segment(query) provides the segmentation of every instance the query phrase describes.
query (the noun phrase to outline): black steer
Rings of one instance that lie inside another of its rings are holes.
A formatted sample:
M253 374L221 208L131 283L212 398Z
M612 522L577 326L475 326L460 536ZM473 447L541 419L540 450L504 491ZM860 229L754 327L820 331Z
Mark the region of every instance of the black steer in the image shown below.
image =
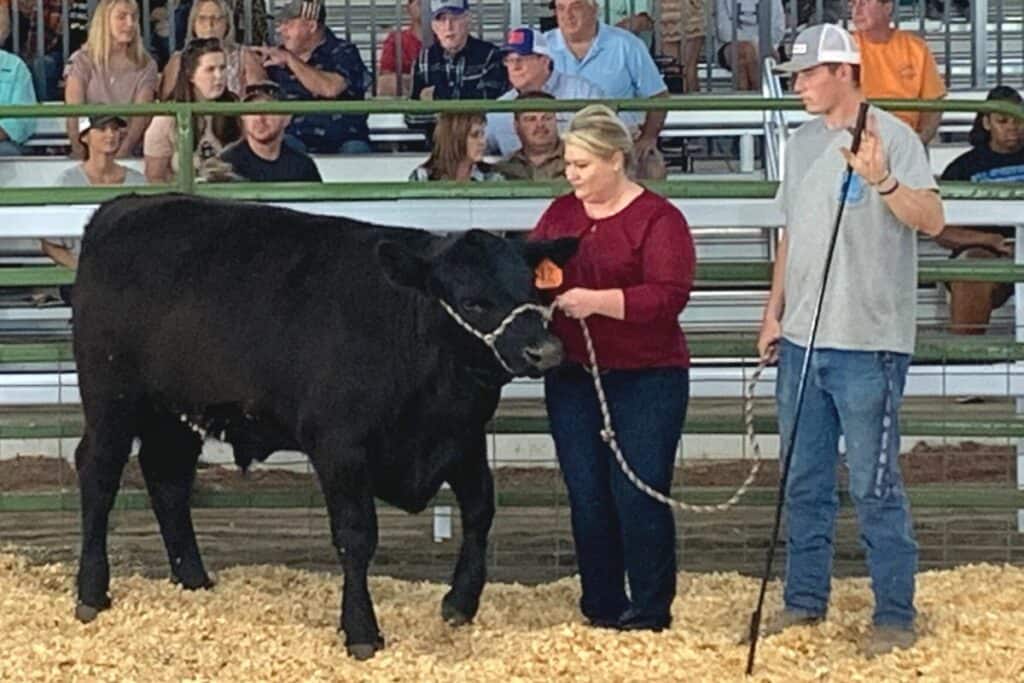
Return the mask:
M489 348L441 308L444 301L476 331L493 332L518 306L537 301L532 268L544 257L563 264L575 250L576 240L519 244L477 230L446 237L257 205L169 195L119 198L101 206L87 226L73 296L74 348L86 428L75 454L81 492L82 536L76 616L85 622L110 605L107 520L135 437L140 438L139 460L170 562L173 579L190 589L212 586L198 550L188 502L204 432L230 442L242 468L281 449L301 450L309 456L325 496L333 541L344 571L341 623L350 655L365 659L383 646L367 585L367 568L378 544L374 496L413 513L423 510L444 482L449 482L460 507L464 535L451 586L441 605L444 619L458 625L474 618L485 580L485 546L494 511L492 478L485 458L485 425L495 411L501 386L515 375L537 376L562 360L562 348L537 309L519 310Z

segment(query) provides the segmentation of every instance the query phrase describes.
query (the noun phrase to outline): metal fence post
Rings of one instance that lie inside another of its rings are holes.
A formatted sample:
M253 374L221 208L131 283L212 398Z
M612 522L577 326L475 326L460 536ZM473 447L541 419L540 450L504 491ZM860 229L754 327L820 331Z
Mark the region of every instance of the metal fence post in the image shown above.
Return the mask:
M972 0L970 5L972 54L971 79L973 88L986 89L988 84L987 72L988 56L987 30L988 6L988 0Z
M194 187L194 181L195 171L193 163L193 148L194 132L192 128L192 115L191 108L187 105L177 107L174 115L176 119L177 137L178 167L177 185L182 192L191 193Z

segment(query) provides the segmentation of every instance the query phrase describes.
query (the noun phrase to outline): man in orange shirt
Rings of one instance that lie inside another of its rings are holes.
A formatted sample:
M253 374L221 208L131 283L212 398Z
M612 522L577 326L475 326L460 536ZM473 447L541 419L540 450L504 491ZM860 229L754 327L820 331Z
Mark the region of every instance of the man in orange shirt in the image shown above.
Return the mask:
M946 94L946 87L927 44L918 35L892 27L894 0L850 0L851 14L856 31L854 35L860 49L862 90L868 98L942 99ZM899 111L893 113L914 129L925 144L929 143L937 131L941 118L941 112Z

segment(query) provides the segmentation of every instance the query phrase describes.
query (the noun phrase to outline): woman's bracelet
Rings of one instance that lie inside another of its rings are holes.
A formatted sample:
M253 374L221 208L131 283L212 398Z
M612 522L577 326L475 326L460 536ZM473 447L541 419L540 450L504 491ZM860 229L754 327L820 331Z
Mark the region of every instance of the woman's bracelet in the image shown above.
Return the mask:
M879 196L887 196L893 194L900 186L898 179L894 179L894 184L890 189L883 191L878 191Z

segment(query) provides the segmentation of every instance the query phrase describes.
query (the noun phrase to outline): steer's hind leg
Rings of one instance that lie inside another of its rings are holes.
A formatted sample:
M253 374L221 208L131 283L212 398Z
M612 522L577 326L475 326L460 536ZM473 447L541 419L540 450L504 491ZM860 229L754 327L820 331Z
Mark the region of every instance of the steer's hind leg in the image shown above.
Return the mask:
M343 594L341 609L341 629L345 635L345 643L349 654L358 659L367 659L384 646L384 641L380 634L367 582L368 565L376 549L378 528L370 474L367 466L365 449L346 443L341 436L330 436L320 439L310 456L324 494L329 515L332 540L340 559L344 574Z
M486 551L487 537L495 514L493 477L487 463L485 435L481 432L468 441L465 457L456 465L448 479L459 504L462 524L463 539L453 577L451 590L444 596L442 603L442 616L451 625L460 625L470 622L477 612L481 595L486 579Z
M136 419L136 407L125 400L113 400L87 413L87 427L74 455L81 497L81 550L77 580L78 603L75 612L76 617L84 623L94 619L100 611L109 607L111 602L108 594L110 578L107 544L109 514L115 500L124 466L130 454Z
M188 589L211 588L213 584L204 568L197 543L190 510L190 497L198 460L202 447L202 439L185 424L168 413L151 412L142 419L141 440L139 459L152 505L168 555L173 579Z

